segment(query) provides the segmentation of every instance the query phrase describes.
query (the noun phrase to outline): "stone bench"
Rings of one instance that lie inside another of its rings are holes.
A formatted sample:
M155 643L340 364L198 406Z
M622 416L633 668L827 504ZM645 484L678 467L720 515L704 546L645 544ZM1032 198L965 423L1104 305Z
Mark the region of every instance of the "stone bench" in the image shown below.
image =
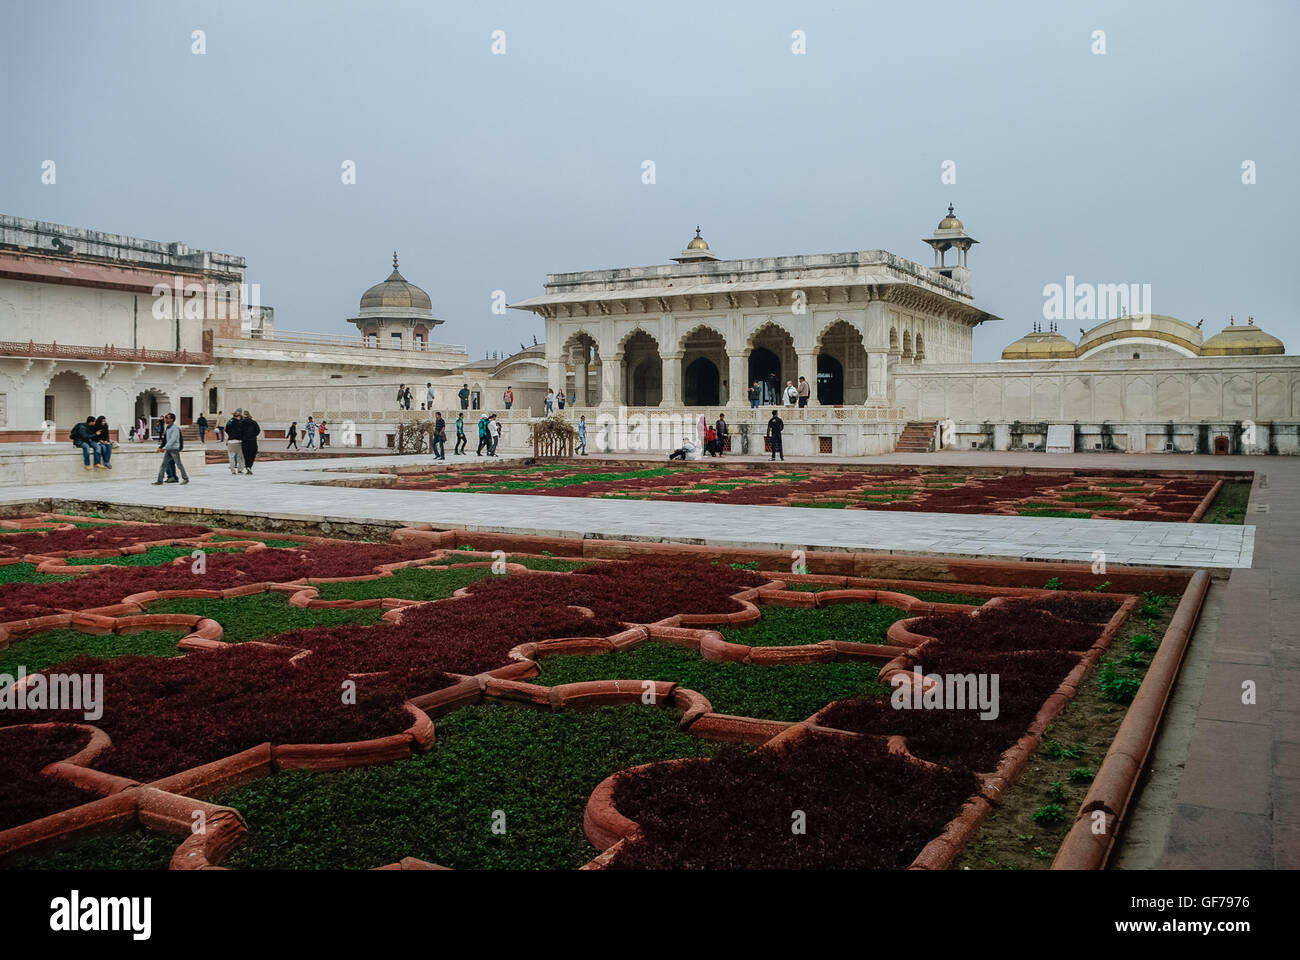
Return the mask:
M52 444L30 443L0 443L0 486L29 485L83 481L88 482L114 480L154 481L162 458L154 444L122 443L114 449L111 457L112 469L84 469L82 451L65 441ZM206 475L207 470L203 448L196 444L182 451L181 458L187 472L192 479Z

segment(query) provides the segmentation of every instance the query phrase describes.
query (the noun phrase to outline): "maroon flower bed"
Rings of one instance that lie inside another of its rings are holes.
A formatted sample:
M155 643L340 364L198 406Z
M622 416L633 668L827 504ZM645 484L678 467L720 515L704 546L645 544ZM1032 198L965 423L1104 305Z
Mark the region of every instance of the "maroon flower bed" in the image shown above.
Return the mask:
M1113 616L1120 606L1120 601L1103 597L1093 597L1075 594L1062 594L1057 596L1009 600L1004 604L1008 609L1022 605L1038 610L1042 610L1066 619L1091 623L1105 623Z
M39 772L46 765L73 756L88 743L90 735L88 731L67 727L39 730L20 728L0 729L0 831L97 799L98 795L72 786L64 782L41 776Z
M779 749L749 753L725 751L706 762L681 765L658 765L619 777L613 792L617 810L639 823L643 837L624 846L609 866L619 869L905 869L929 840L936 836L980 785L971 773L923 767L887 752L880 741L809 737ZM792 811L805 812L806 834L792 832Z
M820 717L821 725L867 734L898 734L906 737L909 751L919 758L963 770L993 772L1002 753L1018 740L1046 700L1078 662L1078 654L1054 651L1002 653L983 653L966 650L944 650L923 656L917 667L925 674L953 675L982 674L998 676L998 717L981 720L979 705L972 704L966 709L897 709L887 700L850 700L833 703Z
M69 530L57 530L47 533L21 533L0 535L0 555L15 556L120 547L143 542L197 537L212 532L209 527L194 525L111 525L102 527L76 528Z
M1094 623L1083 623L1063 619L1045 610L1029 608L1019 605L999 606L970 615L958 614L922 618L910 625L911 631L938 638L939 643L930 645L929 649L941 648L945 650L962 649L985 651L1041 650L1086 650L1099 638L1100 628Z
M0 585L0 622L114 604L130 594L152 590L193 589L220 589L260 582L285 582L307 577L322 578L370 574L377 565L421 558L435 552L427 545L341 543L293 548L207 554L205 573L194 574L191 562L153 566L124 566L83 575L71 581L38 584L18 582Z
M522 592L535 602L544 601L590 607L598 616L631 623L651 623L677 614L734 612L743 608L729 597L734 593L768 582L766 577L726 565L676 558L651 557L585 568L565 577L543 574L514 575L508 578L481 580L469 587L471 594L487 603L516 603Z
M154 779L264 743L331 743L373 738L398 732L411 724L401 705L404 699L451 685L451 674L475 674L506 664L509 650L518 644L563 636L604 636L620 631L622 620L653 621L677 612L725 612L739 608L729 595L766 579L728 566L654 558L607 565L567 574L520 574L481 582L471 594L405 608L398 623L305 629L266 639L281 649L251 644L168 659L128 656L107 660L81 657L49 669L62 672L104 674L104 716L94 723L108 733L114 745L93 764L104 771L143 780ZM253 580L322 572L314 566L263 570L266 555L283 554L290 565L297 551L266 551L248 555ZM371 547L346 545L355 572L402 557ZM82 721L80 713L26 712L22 722ZM342 703L343 683L356 674L357 704ZM211 585L214 556L205 577L188 579ZM312 651L292 665L289 658L300 650ZM595 620L570 605L592 608ZM158 588L158 580L132 586Z

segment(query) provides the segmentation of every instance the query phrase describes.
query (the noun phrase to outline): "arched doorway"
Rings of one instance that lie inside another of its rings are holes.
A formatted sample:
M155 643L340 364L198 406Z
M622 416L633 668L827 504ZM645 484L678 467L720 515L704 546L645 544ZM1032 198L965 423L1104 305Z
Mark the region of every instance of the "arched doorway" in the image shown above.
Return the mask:
M686 366L683 377L683 399L686 406L717 406L720 402L720 374L717 365L711 360L705 357L698 357Z
M842 365L836 358L825 353L820 353L817 358L817 398L819 403L823 405L842 405L844 401L844 373Z
M769 322L756 331L749 341L749 386L757 379L761 386L761 405L781 404L786 381L795 379L797 374L797 360L791 335L777 324Z
M644 331L638 330L624 343L625 403L629 406L658 406L662 399L662 364L657 341Z
M867 355L860 332L847 321L838 320L826 328L818 339L817 373L819 402L824 405L850 405L866 403L867 398Z
M44 406L45 419L55 424L59 431L71 430L72 426L93 414L91 396L88 382L83 376L72 371L64 371L54 376L45 391Z

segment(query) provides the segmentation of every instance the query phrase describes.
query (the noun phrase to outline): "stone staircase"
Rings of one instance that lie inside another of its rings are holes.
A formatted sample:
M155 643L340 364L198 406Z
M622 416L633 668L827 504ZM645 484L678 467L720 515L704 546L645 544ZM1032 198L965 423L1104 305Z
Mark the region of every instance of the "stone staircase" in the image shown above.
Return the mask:
M899 437L894 452L917 453L925 453L932 452L937 426L937 421L909 421Z

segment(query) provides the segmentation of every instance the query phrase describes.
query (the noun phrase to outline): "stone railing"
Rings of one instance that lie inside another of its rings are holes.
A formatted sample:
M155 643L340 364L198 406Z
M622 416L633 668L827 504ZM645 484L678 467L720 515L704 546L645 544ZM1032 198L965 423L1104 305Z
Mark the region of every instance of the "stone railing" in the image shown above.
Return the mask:
M25 343L14 341L0 341L0 356L84 360L110 360L198 364L213 364L213 354L196 351L170 351L139 348L124 348L111 345L97 346L39 343L30 340Z
M365 338L359 335L348 335L321 333L306 331L277 330L267 332L252 331L247 339L263 342L280 342L398 352L435 353L466 353L466 346L460 345L428 342L418 346L405 340L402 347L395 348L389 343L382 343L376 338Z

